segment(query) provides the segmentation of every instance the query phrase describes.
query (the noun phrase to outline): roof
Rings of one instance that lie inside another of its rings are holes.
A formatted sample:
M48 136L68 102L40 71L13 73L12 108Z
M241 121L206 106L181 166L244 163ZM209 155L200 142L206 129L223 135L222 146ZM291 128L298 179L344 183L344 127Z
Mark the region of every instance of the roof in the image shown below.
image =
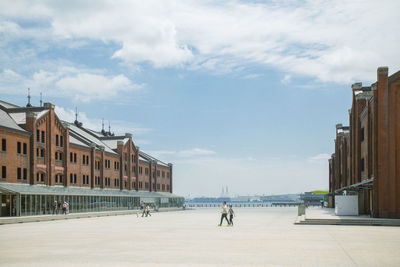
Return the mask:
M397 71L397 72L393 74L388 77L388 83L391 83L399 79L400 79L400 71Z
M139 155L141 159L142 158L148 161L156 161L158 165L163 165L161 166L169 167L169 165L168 164L153 157L148 154L144 153L143 151L139 151Z
M0 191L20 194L35 195L33 194L42 195L59 195L100 196L114 196L137 197L158 197L179 198L183 197L167 192L157 192L137 191L133 191L114 189L96 189L76 187L52 186L37 185L33 185L13 183L0 183Z
M29 133L18 125L15 121L8 113L1 109L0 110L0 126L6 128L10 129L15 130L26 133Z
M79 127L72 123L64 122L69 126L70 132L70 136L72 136L74 141L76 140L85 145L86 146L91 145L89 144L94 143L99 147L104 147L105 152L112 153L110 154L119 155L115 152L108 146L103 142L94 136L87 132L88 130ZM76 135L75 137L73 136Z
M70 133L69 138L70 145L71 144L73 144L81 146L88 147L89 149L89 145L86 144L77 139L73 136Z
M129 138L120 138L122 139L117 140L119 139L102 140L102 142L106 144L108 146L113 149L117 149L117 145L118 141L122 141L124 142L124 146L129 140Z
M0 105L6 108L17 108L20 106L13 104L0 100Z

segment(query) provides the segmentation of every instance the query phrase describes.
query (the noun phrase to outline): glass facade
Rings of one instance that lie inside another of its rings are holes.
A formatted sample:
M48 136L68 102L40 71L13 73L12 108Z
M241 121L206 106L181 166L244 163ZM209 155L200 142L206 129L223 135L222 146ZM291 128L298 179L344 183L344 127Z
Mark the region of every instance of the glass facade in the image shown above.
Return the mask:
M65 195L49 195L21 194L19 195L9 195L13 201L13 205L10 205L10 211L1 212L1 216L26 216L52 214L62 214L62 204L66 201L69 205L69 213L92 212L139 209L141 203L149 204L155 208L182 207L184 203L184 198L178 197L151 197L129 196L87 196ZM57 205L54 204L56 200Z

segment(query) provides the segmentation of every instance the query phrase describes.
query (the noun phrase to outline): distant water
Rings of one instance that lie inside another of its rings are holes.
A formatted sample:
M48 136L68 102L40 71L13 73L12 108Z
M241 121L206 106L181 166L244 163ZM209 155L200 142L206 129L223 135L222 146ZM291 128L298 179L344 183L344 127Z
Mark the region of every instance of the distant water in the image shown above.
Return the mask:
M230 204L232 204L233 207L269 207L271 206L273 202L227 202L228 206ZM188 207L220 207L222 202L185 202L185 205Z

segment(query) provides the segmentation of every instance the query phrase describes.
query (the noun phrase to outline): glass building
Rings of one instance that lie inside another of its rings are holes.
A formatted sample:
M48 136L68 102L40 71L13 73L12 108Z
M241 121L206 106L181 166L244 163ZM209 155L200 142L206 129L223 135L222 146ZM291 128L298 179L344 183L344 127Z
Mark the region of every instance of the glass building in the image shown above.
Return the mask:
M0 204L1 208L0 212L0 216L22 216L52 214L54 201L57 201L57 211L61 214L61 205L66 201L69 205L69 213L124 210L139 209L141 203L149 204L154 208L182 207L184 203L184 198L170 193L160 192L148 192L121 190L99 189L93 189L73 187L51 186L42 186L22 184L4 183L0 183Z

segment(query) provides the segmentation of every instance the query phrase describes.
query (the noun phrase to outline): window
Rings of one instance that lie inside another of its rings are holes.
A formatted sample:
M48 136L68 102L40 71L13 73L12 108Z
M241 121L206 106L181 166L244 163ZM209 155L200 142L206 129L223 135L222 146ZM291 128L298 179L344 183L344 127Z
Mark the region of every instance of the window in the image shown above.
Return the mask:
M165 186L166 185L162 184L162 191L165 191Z
M139 174L142 174L142 167L139 167Z
M149 183L147 182L145 182L145 189L149 189Z
M59 146L59 135L56 134L56 146Z
M162 178L165 178L165 173L166 172L162 171Z
M364 128L361 128L361 134L360 139L362 143L364 140Z
M2 166L2 179L6 179L7 174L6 167L7 166Z
M70 162L73 162L73 154L74 153L70 152Z
M149 171L149 169L147 168L145 168L145 174L148 175Z
M43 149L41 149L41 153L40 156L44 158L45 150Z
M17 142L17 153L20 154L21 154L21 142Z
M157 190L160 190L160 184L157 184Z
M63 158L63 153L61 152L59 152L59 160L61 161Z
M86 165L89 165L89 156L86 156Z
M23 154L26 155L27 153L27 143L23 143Z
M40 142L40 130L36 130L36 141L39 142Z
M71 172L70 177L70 182L72 185L73 181L73 174Z
M155 183L151 184L153 185L153 190L157 189L156 188L156 184Z
M142 186L142 182L139 182L139 187L141 190Z
M23 170L23 180L27 180L27 170L25 167Z
M45 174L43 173L41 173L41 182L43 183L44 182L44 178Z
M361 172L363 172L365 168L365 162L363 157L361 160Z
M78 175L74 174L74 184L78 183L77 182L77 176Z
M21 168L17 168L17 179L19 179L20 181L21 177Z
M60 136L60 146L63 147L63 136Z
M39 173L37 173L36 177L36 181L39 182Z
M55 152L55 160L58 160L58 152Z
M170 178L170 173L169 172L165 173L167 174L167 178Z
M6 139L3 138L2 141L2 151L6 151Z
M165 186L167 187L167 191L170 191L170 186L169 185Z
M82 163L84 166L86 161L85 158L86 156L84 154L82 157Z
M157 177L160 177L160 170L157 170Z
M41 143L45 143L45 132L43 131L41 131Z

